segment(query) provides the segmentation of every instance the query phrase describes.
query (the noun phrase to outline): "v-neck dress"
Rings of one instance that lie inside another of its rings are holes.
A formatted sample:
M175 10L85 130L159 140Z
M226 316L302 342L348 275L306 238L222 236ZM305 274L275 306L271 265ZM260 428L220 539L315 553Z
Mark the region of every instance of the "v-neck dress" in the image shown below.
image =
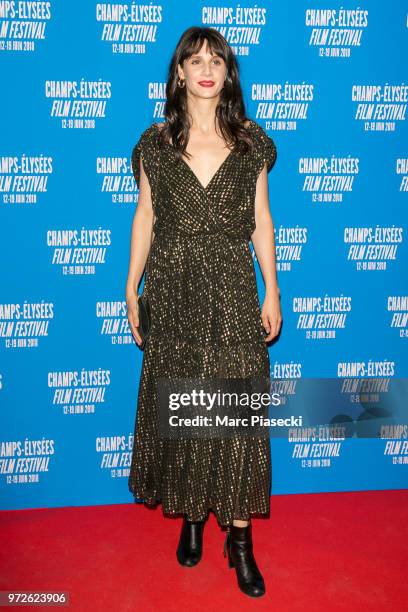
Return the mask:
M257 179L266 162L268 172L273 167L277 156L275 142L258 123L252 120L247 127L255 146L244 154L232 150L205 187L186 161L177 159L170 143L160 148L158 124L153 123L142 133L131 154L132 168L136 183L140 186L140 157L150 185L155 221L153 228L154 236L147 261L143 293L147 295L151 304L152 328L144 349L138 396L133 449L128 485L135 498L149 505L162 504L163 512L170 515L183 514L191 521L204 520L212 509L220 525L229 526L234 519L249 520L252 515L269 514L271 478L270 437L242 435L175 439L161 435L159 428L159 410L158 383L160 379L263 378L270 382L270 364L262 321L254 265L249 245L251 235L255 229L255 196Z

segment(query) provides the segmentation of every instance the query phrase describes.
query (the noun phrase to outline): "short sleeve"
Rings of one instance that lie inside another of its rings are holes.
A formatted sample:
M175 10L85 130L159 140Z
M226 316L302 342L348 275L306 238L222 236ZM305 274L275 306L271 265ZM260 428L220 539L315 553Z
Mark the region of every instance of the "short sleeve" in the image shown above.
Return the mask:
M252 124L254 136L254 166L255 176L258 177L266 162L266 164L268 173L273 167L277 158L277 150L273 140L259 124L252 120Z
M131 154L131 163L132 171L138 187L140 187L140 159L142 158L144 169L150 184L152 190L157 177L159 158L159 152L157 139L158 137L158 130L153 123L151 126L144 130L134 147Z

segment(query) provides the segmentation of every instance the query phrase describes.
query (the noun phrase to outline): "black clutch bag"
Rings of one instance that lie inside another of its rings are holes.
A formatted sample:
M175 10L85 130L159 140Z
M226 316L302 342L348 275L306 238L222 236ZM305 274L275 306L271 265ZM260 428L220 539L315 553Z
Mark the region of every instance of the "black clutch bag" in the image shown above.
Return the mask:
M144 348L151 329L151 309L149 300L147 296L142 294L138 296L138 312L139 322L138 331L142 339L141 349Z

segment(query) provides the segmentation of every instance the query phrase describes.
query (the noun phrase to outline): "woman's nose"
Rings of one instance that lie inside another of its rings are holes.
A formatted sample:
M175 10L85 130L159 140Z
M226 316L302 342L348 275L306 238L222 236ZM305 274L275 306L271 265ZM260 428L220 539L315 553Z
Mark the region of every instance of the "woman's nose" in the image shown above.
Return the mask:
M204 63L203 72L204 75L211 75L211 65L206 63Z

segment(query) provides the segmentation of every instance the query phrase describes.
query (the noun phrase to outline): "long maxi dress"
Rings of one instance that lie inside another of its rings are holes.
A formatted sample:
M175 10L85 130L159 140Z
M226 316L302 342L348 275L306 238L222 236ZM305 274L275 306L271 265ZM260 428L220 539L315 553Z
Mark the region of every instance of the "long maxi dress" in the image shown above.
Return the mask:
M263 437L226 437L206 439L168 439L159 435L157 381L162 378L205 377L271 376L268 349L265 342L254 265L249 245L250 237L255 229L254 207L257 179L266 162L268 171L274 166L277 154L274 142L257 122L250 120L248 129L256 146L246 154L231 151L205 188L185 160L178 161L170 144L160 148L158 139L160 126L154 122L142 133L131 154L133 175L140 186L140 156L150 184L155 217L154 236L148 258L144 289L151 303L152 328L144 350L139 388L133 451L128 486L134 497L150 505L161 503L163 512L172 515L183 514L191 521L204 520L212 509L221 526L229 526L234 519L249 520L252 515L269 514L271 479L270 439Z

